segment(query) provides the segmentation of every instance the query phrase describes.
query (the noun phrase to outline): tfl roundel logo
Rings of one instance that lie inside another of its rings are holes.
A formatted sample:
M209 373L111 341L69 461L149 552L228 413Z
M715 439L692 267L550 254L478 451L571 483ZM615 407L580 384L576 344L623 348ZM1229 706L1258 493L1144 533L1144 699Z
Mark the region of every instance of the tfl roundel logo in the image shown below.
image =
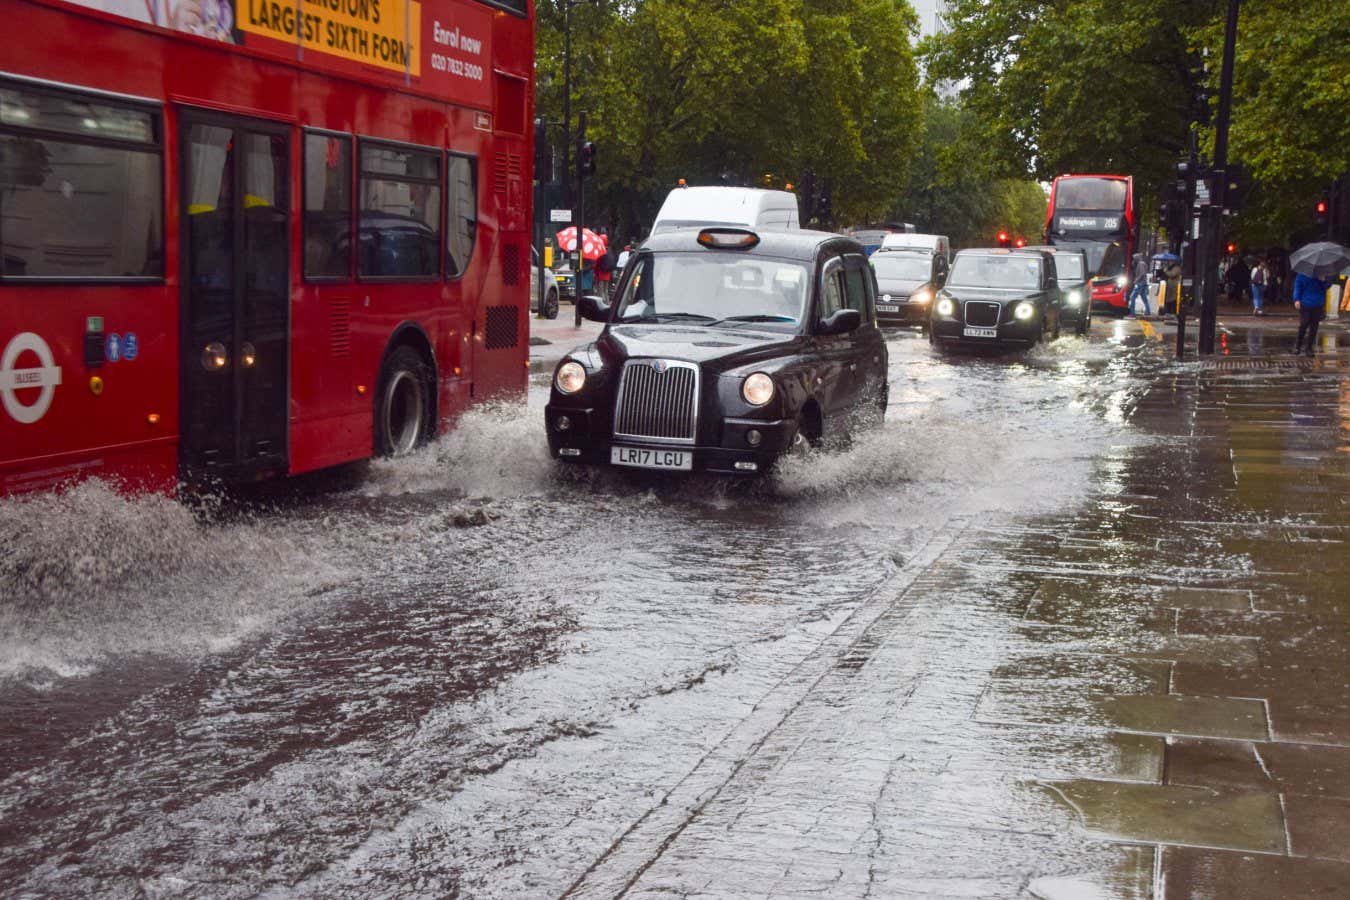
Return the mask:
M40 420L47 412L54 398L56 387L62 383L62 369L57 365L49 346L38 334L24 332L12 337L0 355L0 401L10 417L21 424L32 424ZM38 367L18 368L19 357L26 351L37 359Z

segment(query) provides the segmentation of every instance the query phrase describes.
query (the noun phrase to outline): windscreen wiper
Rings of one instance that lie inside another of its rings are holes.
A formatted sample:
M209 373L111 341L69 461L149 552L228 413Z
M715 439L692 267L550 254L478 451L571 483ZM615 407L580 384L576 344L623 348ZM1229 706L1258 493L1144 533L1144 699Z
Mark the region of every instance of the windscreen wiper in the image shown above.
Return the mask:
M769 314L753 314L749 315L733 316L718 320L711 324L715 325L740 322L777 322L796 323L797 319L789 316Z

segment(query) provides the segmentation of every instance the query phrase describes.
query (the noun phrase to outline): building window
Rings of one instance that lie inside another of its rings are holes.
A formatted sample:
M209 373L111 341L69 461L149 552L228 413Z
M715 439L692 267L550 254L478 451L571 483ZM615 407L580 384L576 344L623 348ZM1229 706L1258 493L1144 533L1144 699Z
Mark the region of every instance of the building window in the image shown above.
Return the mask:
M0 271L4 278L85 279L162 279L164 271L162 151L159 114L150 109L70 92L0 84Z
M437 277L440 271L441 220L441 153L380 144L362 143L360 150L361 159L358 270L361 277L409 279Z
M447 199L448 217L446 239L446 275L452 278L462 276L467 271L476 241L477 219L477 161L474 157L451 154L447 157Z
M352 250L351 232L352 218L352 143L350 137L318 133L306 133L304 145L304 276L310 279L344 279L350 277Z

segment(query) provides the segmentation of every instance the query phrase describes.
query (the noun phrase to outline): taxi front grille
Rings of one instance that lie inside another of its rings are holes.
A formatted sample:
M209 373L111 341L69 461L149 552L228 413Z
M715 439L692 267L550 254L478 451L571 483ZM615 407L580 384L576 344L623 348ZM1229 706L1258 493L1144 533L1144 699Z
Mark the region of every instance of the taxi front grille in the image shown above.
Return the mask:
M983 327L997 326L1001 307L998 303L982 301L970 301L965 304L965 323L972 326Z
M680 361L652 360L631 360L626 363L620 379L614 417L614 437L632 440L692 445L695 441L698 404L699 370L694 364Z

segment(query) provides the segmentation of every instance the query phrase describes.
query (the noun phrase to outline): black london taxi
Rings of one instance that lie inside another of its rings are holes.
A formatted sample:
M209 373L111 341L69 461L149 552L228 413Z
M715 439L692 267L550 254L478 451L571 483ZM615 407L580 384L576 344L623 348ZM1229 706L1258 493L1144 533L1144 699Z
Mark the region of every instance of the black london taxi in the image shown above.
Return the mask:
M1091 301L1092 287L1088 276L1086 251L1079 247L1057 246L1036 246L1025 248L1049 253L1054 257L1055 274L1061 296L1061 327L1065 329L1072 328L1078 336L1086 335L1091 325L1092 305Z
M679 471L702 471L748 475L765 472L781 454L806 451L882 419L887 401L887 348L875 318L875 282L860 243L843 236L803 230L758 233L744 228L713 227L655 234L629 259L610 306L594 295L580 298L582 316L607 324L595 341L572 350L556 367L544 420L551 454L562 461Z
M1059 333L1061 300L1055 274L1054 259L1050 254L1037 250L989 248L961 250L957 253L946 284L933 303L929 324L929 337L939 348L951 345L978 346L1029 347L1038 343L1046 336L1057 338Z
M946 257L928 248L907 248L892 250L882 248L871 255L870 260L878 284L877 317L882 325L922 325L927 321L931 305L936 293L944 284L946 271Z

